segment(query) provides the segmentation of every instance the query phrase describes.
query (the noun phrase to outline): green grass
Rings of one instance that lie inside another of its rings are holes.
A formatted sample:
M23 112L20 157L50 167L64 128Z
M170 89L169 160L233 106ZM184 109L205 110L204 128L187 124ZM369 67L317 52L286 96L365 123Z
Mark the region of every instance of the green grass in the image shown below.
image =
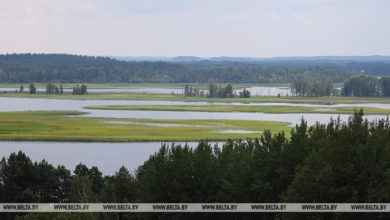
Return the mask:
M95 106L88 106L84 108L89 109L117 110L140 110L163 111L185 111L208 112L253 112L276 113L322 113L347 114L352 114L356 108L352 107L334 107L336 108L324 107L320 108L314 107L292 106L264 106L242 105L99 105ZM363 109L366 114L380 114L385 115L390 114L390 109L384 109L372 107L364 107Z
M147 141L197 141L205 139L217 141L221 141L229 139L253 138L261 136L261 132L267 129L274 132L281 131L289 132L291 128L288 123L282 122L248 121L250 120L164 120L142 119L123 119L103 118L81 117L70 117L68 116L84 114L80 112L70 111L30 111L26 112L4 112L0 113L0 140L5 141L64 141L107 142L124 142ZM256 131L259 133L217 133L226 130L245 130ZM175 124L175 126L164 127L159 125Z
M222 102L261 103L295 103L326 104L349 103L390 103L390 97L338 97L334 96L316 97L292 97L258 96L254 96L250 98L216 98L194 97L184 97L180 95L178 96L170 94L159 94L137 93L91 93L87 95L73 95L70 93L66 93L63 95L49 95L44 93L40 93L32 95L25 93L22 94L18 93L0 93L0 97L36 98L60 99L83 100L147 100L170 101L202 102Z

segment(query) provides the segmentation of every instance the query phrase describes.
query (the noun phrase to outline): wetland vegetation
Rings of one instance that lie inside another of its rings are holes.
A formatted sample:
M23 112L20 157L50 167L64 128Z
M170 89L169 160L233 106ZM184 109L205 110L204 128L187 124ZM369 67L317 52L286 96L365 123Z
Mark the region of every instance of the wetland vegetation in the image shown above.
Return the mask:
M62 166L55 167L45 160L34 162L23 152L13 153L0 161L0 202L78 203L104 203L108 202L125 203L186 203L190 202L225 203L264 203L292 203L309 201L343 203L347 201L353 203L388 202L390 197L388 169L390 165L390 125L388 120L382 120L374 123L362 119L363 113L359 110L348 122L332 121L327 124L317 124L310 127L303 121L292 130L290 139L283 133L272 134L266 131L261 138L244 141L227 141L219 148L207 142L200 142L194 149L186 145L165 144L134 172L129 171L126 167L122 167L113 175L104 176L97 166L89 167L81 163L75 167L73 173L69 169ZM219 218L228 219L240 219L248 216L252 219L339 219L362 218L362 213L293 213L273 213L252 213L248 215L240 213L170 213L163 216L167 219ZM1 215L2 219L32 220L41 219L119 219L123 218L134 219L158 219L161 213L10 213ZM363 213L369 219L388 219L388 215L383 213Z
M136 110L159 111L184 111L207 112L253 112L276 113L321 113L330 114L328 113L337 114L352 114L356 109L356 107L328 107L326 106L321 108L317 107L293 106L276 106L268 105L270 106L242 105L104 105L99 106L87 106L83 108L90 109L115 110ZM381 114L385 115L390 114L390 109L385 109L373 107L362 107L362 108L366 114Z
M219 141L230 139L240 139L261 137L263 130L271 130L272 132L281 131L290 131L289 123L283 122L254 121L246 120L187 120L163 119L159 120L147 119L115 119L105 118L71 117L85 113L74 111L29 111L27 112L2 112L0 115L0 140L15 141L52 141L107 142L165 141L196 141L208 139L208 140ZM227 130L239 131L238 133L224 132ZM251 131L254 133L248 133L244 131Z
M240 98L212 98L212 99L204 97L185 97L181 95L169 94L136 93L90 93L86 96L77 96L65 91L63 95L50 95L43 93L32 94L20 93L11 93L0 93L0 97L32 98L55 99L84 100L144 100L167 101L205 102L222 102L253 103L294 103L321 104L328 105L342 103L390 103L390 97L353 97L333 96L311 97L305 97L285 96L281 97L273 96L252 96L249 98L244 99Z

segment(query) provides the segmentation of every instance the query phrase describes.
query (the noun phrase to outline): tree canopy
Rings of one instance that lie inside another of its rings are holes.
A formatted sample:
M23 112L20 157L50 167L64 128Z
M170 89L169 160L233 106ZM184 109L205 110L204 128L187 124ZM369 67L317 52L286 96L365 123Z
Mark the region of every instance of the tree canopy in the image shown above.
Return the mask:
M7 158L3 158L0 163L0 202L165 202L186 203L240 202L244 203L279 202L312 202L323 203L336 202L357 203L386 202L390 200L390 123L388 118L370 122L364 119L362 111L357 111L346 123L334 118L327 124L317 123L309 128L304 120L291 131L291 138L287 138L283 132L274 134L267 130L260 139L249 139L245 141L228 141L221 146L214 146L206 141L200 142L196 148L191 148L187 145L165 144L132 174L124 166L111 176L103 176L97 167L89 168L82 164L77 165L73 173L61 166L56 168L44 161L33 163L29 157L21 152L12 154ZM295 215L286 213L282 214L273 213L269 214L259 213L248 215L238 213L218 214L187 214L174 213L165 215L144 213L144 214L126 214L130 218L152 219L159 218L167 219L176 218L214 217L233 219L241 218L266 219L309 219L366 218L388 219L388 215L371 213L366 215L342 213L312 213ZM18 219L39 219L40 214L30 214ZM107 216L92 215L92 219L107 219ZM112 214L110 218L122 218L123 214ZM1 219L14 219L12 215Z
M207 65L203 66L190 66L179 63L157 62L130 62L120 61L106 57L81 56L61 54L8 54L6 55L0 55L0 83L45 83L49 82L58 83L101 83L110 82L114 83L118 82L127 83L207 83L210 78L214 79L216 83L289 83L296 79L303 79L308 77L319 80L325 80L330 79L336 82L342 82L356 73L332 67L294 67L260 64L244 64L235 66L227 65L211 66Z
M342 95L347 96L364 96L368 97L377 96L390 96L390 77L383 77L379 78L368 76L355 76L345 80L343 89L342 90Z

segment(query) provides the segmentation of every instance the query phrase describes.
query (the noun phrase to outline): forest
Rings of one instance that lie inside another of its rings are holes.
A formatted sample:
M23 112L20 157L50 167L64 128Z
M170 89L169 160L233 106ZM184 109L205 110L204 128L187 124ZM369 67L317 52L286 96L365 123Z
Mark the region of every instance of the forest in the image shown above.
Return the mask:
M210 79L208 83L207 89L197 88L198 87L193 88L187 84L185 85L184 90L184 96L191 97L196 96L212 98L232 98L236 97L241 98L250 98L250 92L244 88L243 91L242 91L237 94L234 92L234 88L233 87L230 83L225 86L219 86L215 85L214 80Z
M273 65L259 64L253 65L245 64L233 66L229 65L209 66L191 66L180 63L156 62L131 62L119 61L113 58L58 54L9 54L5 55L0 55L0 83L45 83L49 82L58 83L115 83L119 82L124 83L207 83L210 78L214 79L216 83L289 83L296 79L312 78L318 80L325 80L330 79L336 82L342 82L357 73L333 67L290 67Z
M301 80L294 80L291 84L291 90L293 95L298 96L318 97L321 96L328 96L332 95L333 87L333 82L329 79L325 81L326 80L314 80L305 79Z
M357 203L388 202L390 197L390 123L388 119L370 122L363 119L364 111L358 110L345 122L332 118L328 124L316 124L310 127L303 120L291 130L291 138L286 138L283 132L273 134L267 130L261 138L236 141L229 141L218 147L204 141L200 142L196 148L172 144L163 144L159 150L133 173L122 166L113 176L103 176L97 167L88 167L82 164L77 165L73 172L62 166L54 167L45 161L34 162L22 152L13 153L7 158L3 158L0 163L0 202L35 202L39 203L56 202L137 202L141 203L156 202L190 202L194 203L201 202L209 203L218 202L258 203L265 202L336 202ZM216 214L174 213L167 214L147 213L130 214L118 213L51 213L33 214L1 213L1 219L31 220L36 219L197 219L201 217L213 219L367 219L388 219L389 215L385 213L301 213L297 214L287 213L278 214L274 213L220 213Z
M390 96L390 77L382 77L378 78L370 76L356 76L348 79L344 82L344 86L342 89L342 95L345 96L362 96L366 97L383 96Z

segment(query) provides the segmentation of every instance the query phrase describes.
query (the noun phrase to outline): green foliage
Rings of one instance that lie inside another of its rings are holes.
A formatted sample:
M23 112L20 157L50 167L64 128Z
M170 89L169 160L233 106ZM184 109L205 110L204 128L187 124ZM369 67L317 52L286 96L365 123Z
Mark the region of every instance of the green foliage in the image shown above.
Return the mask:
M97 201L114 202L210 202L278 202L326 203L335 202L358 203L384 203L390 200L390 121L386 119L370 122L363 119L363 111L356 111L347 122L342 122L338 119L331 119L328 124L319 124L309 127L304 120L292 130L290 140L282 132L274 134L266 130L260 139L252 139L226 142L221 146L213 146L205 141L200 142L196 148L191 148L187 145L163 144L159 151L154 154L132 175L124 166L113 176L102 177L97 168L89 168L79 163L72 176L63 168L54 168L45 162L33 163L24 153L11 154L8 159L3 158L0 163L0 202L58 202L58 190L63 189L62 184L66 181L69 185L62 195L70 201L85 202ZM275 214L259 214L244 217L259 219L354 219L359 218L374 219L388 219L388 215L377 213L359 215L344 213L336 213L285 214L281 215ZM173 214L140 214L138 218L190 218L194 216L171 213ZM15 219L41 219L56 218L63 214L28 214ZM229 218L236 219L245 215L221 214L219 218ZM118 214L113 214L112 218L123 218ZM67 213L59 219L68 219ZM91 215L86 214L85 218L93 219ZM207 214L200 217L211 217ZM80 218L75 214L74 219Z
M294 106L272 105L229 105L99 105L95 106L86 106L83 108L90 109L115 110L135 110L158 111L184 111L207 112L253 112L276 113L317 113L330 114L328 113L337 114L353 114L356 109L355 107L333 107L329 106L319 107ZM361 109L363 109L366 114L376 114L385 115L390 114L390 109L371 107L365 107Z
M380 94L379 82L376 78L369 76L356 76L358 77L353 77L348 79L344 82L344 86L342 91L342 95L347 96L364 96L368 97L381 95Z
M369 203L384 202L389 200L390 190L390 136L389 134L390 128L388 120L381 120L374 122L369 122L362 118L363 112L359 111L346 123L342 123L338 120L332 120L327 126L318 124L310 128L308 132L310 136L310 152L304 161L303 166L297 167L295 178L288 187L284 201L289 202L335 202L358 203ZM324 215L312 215L313 218L324 218ZM386 216L377 215L376 218L386 219ZM366 216L367 220L375 218L371 215L371 217ZM339 217L346 216L341 214Z
M189 83L194 82L205 83L211 78L220 83L272 83L279 82L290 83L294 79L301 79L309 77L320 80L325 80L329 78L336 82L342 82L356 73L330 67L290 67L287 65L267 65L255 64L231 65L213 66L205 65L201 67L185 65L178 63L154 62L125 62L105 57L94 57L59 54L8 54L6 55L0 55L0 82L21 83L38 82L52 82L75 83L85 82L96 83L104 83L109 82L116 83L120 82L125 83Z
M390 77L384 77L378 78L367 76L360 76L358 77L353 77L349 79L347 79L344 83L344 87L342 91L342 95L347 96L363 96L368 97L379 96L383 96L387 97L390 96Z
M327 81L323 80L312 80L305 79L301 80L294 80L291 84L291 90L293 94L293 95L300 96L318 97L321 96L330 96L333 88L333 83L329 78Z
M257 137L265 129L270 129L274 131L280 131L289 129L287 122L274 122L242 120L191 120L181 119L177 120L171 119L156 120L150 119L115 119L106 118L104 119L84 117L65 117L69 115L85 114L81 112L67 111L29 111L27 112L4 112L0 114L0 139L3 140L65 141L114 142L155 141L171 141L175 140L188 141L196 141L204 139L217 140L226 140L229 138L236 139L248 137ZM235 133L233 134L221 132L227 129L255 131L252 133Z
M77 83L77 85L73 87L72 95L86 95L88 94L87 90L87 86L84 84L83 83L80 87Z
M48 83L46 86L46 93L49 94L59 94L59 90L57 86L56 85L52 83Z
M382 90L383 96L390 96L390 77L381 77L379 81L380 85Z
M198 96L203 97L205 93L207 98L234 98L235 96L233 87L230 83L228 84L224 87L215 85L214 80L210 78L208 86L208 89L205 90L198 88L193 89L192 86L190 88L188 84L185 85L184 92L184 96L189 97L191 97ZM242 98L241 95L240 98Z
M242 92L239 93L239 97L242 98L250 98L250 92L244 88Z
M55 168L44 160L38 163L32 163L31 159L21 152L17 153L12 153L8 159L3 158L0 163L0 201L5 202L61 202L66 201L67 189L67 183L69 179L69 172L62 167Z
M36 94L36 86L35 88L34 84L30 84L29 87L29 93L32 94Z

